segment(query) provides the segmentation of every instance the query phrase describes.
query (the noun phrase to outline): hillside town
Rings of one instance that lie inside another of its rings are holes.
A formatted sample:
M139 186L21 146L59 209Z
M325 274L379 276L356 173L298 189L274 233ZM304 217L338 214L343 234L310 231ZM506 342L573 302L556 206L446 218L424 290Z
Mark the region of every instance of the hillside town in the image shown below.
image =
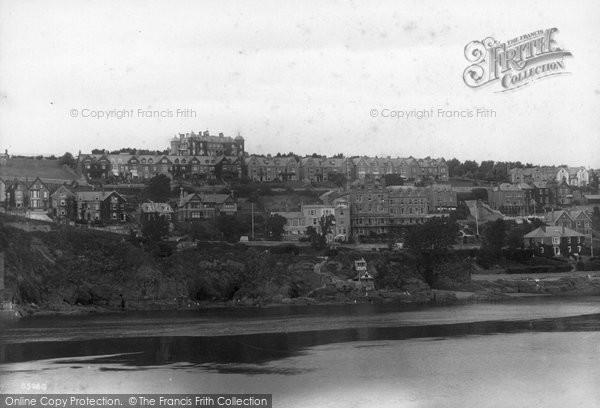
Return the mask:
M130 148L112 151L98 149L55 157L31 157L13 156L7 151L0 155L0 208L8 214L46 221L107 230L123 234L141 233L145 225L161 217L169 226L162 239L192 239L262 241L309 241L312 234L322 235L325 243L402 245L408 231L433 219L442 219L454 214L462 222L456 244L479 244L479 224L502 219L520 224L538 220L539 228L522 237L523 245L554 256L570 256L593 252L593 211L600 205L599 182L600 170L583 167L555 166L534 166L530 164L460 161L437 158L347 156L340 154L330 157L315 154L303 157L294 154L260 155L247 153L242 135L230 137L220 133L216 136L205 132L177 134L165 151L147 151ZM563 240L574 245L561 246Z

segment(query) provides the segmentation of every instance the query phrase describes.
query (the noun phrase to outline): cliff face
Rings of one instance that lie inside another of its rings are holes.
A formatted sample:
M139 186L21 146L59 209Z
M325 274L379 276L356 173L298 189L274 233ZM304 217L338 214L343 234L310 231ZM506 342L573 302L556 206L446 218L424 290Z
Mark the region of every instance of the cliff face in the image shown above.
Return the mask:
M249 248L242 245L211 245L174 252L170 257L145 250L121 236L95 231L65 227L48 231L27 232L0 223L0 242L4 248L6 285L15 303L47 310L67 310L74 305L135 309L177 308L193 306L199 302L230 302L234 304L257 304L294 302L298 299L312 298L328 301L351 301L365 295L359 286L348 280L355 277L353 260L363 256L368 260L370 273L377 278L381 275L397 275L387 287L394 289L410 291L429 290L412 265L404 265L398 259L392 264L381 254L342 253L325 261L319 254L273 254L263 249Z

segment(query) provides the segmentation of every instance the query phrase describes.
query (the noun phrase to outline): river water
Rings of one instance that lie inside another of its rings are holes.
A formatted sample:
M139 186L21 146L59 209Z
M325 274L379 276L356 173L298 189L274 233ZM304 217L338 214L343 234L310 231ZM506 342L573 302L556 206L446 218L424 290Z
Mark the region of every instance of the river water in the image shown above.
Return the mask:
M600 406L600 298L544 298L519 299L497 304L475 304L445 307L372 305L280 307L256 309L217 309L183 312L130 313L84 316L38 317L3 323L0 332L0 393L35 392L72 393L271 393L274 407L528 407Z

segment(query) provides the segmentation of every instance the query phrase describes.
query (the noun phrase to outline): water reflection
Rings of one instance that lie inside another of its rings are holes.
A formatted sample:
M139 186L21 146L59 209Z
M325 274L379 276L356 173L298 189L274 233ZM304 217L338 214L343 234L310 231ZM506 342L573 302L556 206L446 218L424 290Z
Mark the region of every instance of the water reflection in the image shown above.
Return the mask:
M267 369L259 366L272 361L302 355L308 348L334 343L397 340L413 338L428 338L439 341L452 337L506 333L541 332L600 331L600 313L581 316L518 321L495 321L395 327L370 327L283 333L254 334L223 336L188 336L132 337L61 341L47 341L0 345L0 363L11 363L50 359L60 359L56 363L77 368L81 365L109 365L121 367L116 369L139 369L170 364L174 364L181 368L197 367L222 373L264 374ZM279 374L298 374L293 368Z

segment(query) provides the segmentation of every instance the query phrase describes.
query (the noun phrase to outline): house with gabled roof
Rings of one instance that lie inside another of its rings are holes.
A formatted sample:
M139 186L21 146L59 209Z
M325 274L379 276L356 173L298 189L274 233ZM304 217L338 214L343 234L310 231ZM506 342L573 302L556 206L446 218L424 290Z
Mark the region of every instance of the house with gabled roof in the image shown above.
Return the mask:
M88 179L104 179L109 177L112 173L112 169L110 160L106 154L87 154L85 155L80 155L79 160L82 172Z
M542 226L529 233L524 236L524 240L525 246L533 250L534 254L540 256L555 257L562 256L567 257L578 256L588 252L585 246L585 235L569 228L562 226Z
M115 191L103 192L105 191L82 191L75 194L76 200L76 219L81 222L88 222L99 221L111 223L114 222L124 222L128 219L125 210L125 204L127 200L122 195Z
M29 203L27 194L28 190L28 182L18 180L14 180L8 184L6 190L6 208L9 210L23 210L27 208Z
M554 226L558 226L572 229L585 235L589 235L591 232L592 221L590 216L583 210L569 210L556 210L545 213L543 220L547 225Z
M353 159L353 164L354 166L356 179L364 179L368 174L372 174L370 172L370 164L367 157L358 157Z
M237 203L235 199L228 194L205 194L193 193L185 195L182 195L177 203L177 208L175 212L177 220L185 222L190 221L198 221L204 219L211 219L221 215L235 215L237 212Z
M76 218L77 210L77 204L75 199L75 195L70 189L63 185L60 187L50 195L50 200L51 214L54 219L60 221L69 220L73 220Z
M581 234L587 235L591 234L592 230L592 222L591 218L586 211L580 210L572 210L568 212L573 221L571 228L578 232L583 233Z
M252 155L245 160L247 175L251 180L258 182L283 181L298 181L302 176L301 174L303 165L298 163L294 156L273 156L269 155L265 156ZM322 169L320 173L322 176Z
M215 172L216 177L220 179L228 179L241 178L243 169L242 162L243 164L243 159L237 156L221 156L216 159Z
M50 191L48 187L37 177L28 187L27 194L29 198L29 203L28 207L32 210L48 210L50 206Z
M589 171L583 167L568 167L569 179L569 184L575 186L579 187L583 187L589 185Z
M174 212L171 206L167 203L161 203L149 201L139 204L139 222L143 225L148 222L156 219L162 217L164 217L166 221L171 222L173 219Z

